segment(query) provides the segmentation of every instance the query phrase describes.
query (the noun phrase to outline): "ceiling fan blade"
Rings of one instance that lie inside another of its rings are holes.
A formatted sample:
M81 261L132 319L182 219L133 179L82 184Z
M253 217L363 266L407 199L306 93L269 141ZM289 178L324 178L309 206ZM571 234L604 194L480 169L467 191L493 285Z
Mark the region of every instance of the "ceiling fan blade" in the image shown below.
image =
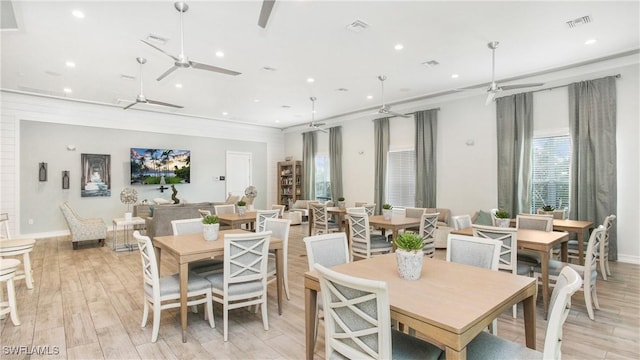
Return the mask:
M173 60L178 61L180 60L175 56L168 53L164 50L144 40L139 40L142 42L155 49L172 58Z
M258 22L258 25L263 28L267 28L266 27L268 21L275 2L275 0L263 0Z
M125 110L129 109L130 108L138 103L137 101L136 101L132 103L123 108Z
M178 108L184 108L183 106L171 104L169 103L159 101L148 99L147 98L147 102L148 104L157 105L169 107Z
M173 67L169 68L166 72L161 75L155 80L160 81L177 69L178 69L178 67L174 65Z
M388 111L387 114L398 117L408 118L411 116L404 114L399 113L392 111Z
M501 89L504 90L509 90L522 88L535 87L542 86L545 84L543 83L530 83L526 84L521 84L505 85L501 86Z
M190 64L193 68L198 69L216 72L229 75L236 76L241 74L242 73L238 72L218 67L206 64L200 63L193 61L189 61Z

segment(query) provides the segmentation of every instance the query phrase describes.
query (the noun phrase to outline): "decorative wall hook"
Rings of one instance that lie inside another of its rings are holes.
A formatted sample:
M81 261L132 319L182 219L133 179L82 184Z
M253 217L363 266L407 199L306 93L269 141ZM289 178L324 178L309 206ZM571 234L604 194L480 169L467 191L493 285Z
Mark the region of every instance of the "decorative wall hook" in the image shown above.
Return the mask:
M69 189L70 187L70 178L69 173L71 173L67 170L63 171L62 172L62 189Z

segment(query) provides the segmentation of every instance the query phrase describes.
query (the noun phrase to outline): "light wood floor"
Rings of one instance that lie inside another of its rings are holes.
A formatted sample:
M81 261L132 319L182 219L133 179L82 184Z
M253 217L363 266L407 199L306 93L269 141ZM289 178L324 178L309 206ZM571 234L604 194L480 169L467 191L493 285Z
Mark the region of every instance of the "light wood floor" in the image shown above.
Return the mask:
M307 230L306 225L291 228L289 256L289 282L292 298L284 302L283 315L278 317L275 296L275 286L271 284L268 311L270 330L264 332L260 317L240 308L231 313L229 342L222 341L222 320L221 307L215 304L216 329L211 329L204 320L201 312L188 315L188 343L182 344L178 310L163 311L158 341L151 344L151 322L143 329L140 325L142 312L141 261L138 252L112 252L110 238L105 247L98 247L96 242L83 243L75 252L66 236L38 240L31 257L34 269L35 289L27 290L23 280L16 281L21 325L14 327L8 317L0 321L0 358L5 359L23 358L118 359L191 359L195 358L270 359L304 359L304 298L302 273L307 269L304 245L301 240ZM607 281L597 280L601 309L595 311L596 321L588 319L582 292L574 294L572 310L564 326L563 359L640 359L640 266L613 262L612 267L613 276ZM510 311L501 315L499 322L499 335L524 344L522 311L519 307L519 317L513 320ZM542 301L538 297L537 346L542 349L546 323L542 315ZM162 264L162 276L177 271L176 263L166 255ZM324 358L323 332L321 328L316 347L316 359ZM11 347L23 347L18 355L11 355ZM444 251L439 250L437 256L444 259Z

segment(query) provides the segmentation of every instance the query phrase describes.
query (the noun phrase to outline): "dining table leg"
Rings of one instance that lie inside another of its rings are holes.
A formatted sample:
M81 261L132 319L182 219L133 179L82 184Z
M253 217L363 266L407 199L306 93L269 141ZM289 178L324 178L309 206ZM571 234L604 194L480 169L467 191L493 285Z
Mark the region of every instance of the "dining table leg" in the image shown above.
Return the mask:
M533 349L536 349L536 298L535 293L533 295L527 298L522 301L523 305L526 347Z
M305 287L305 338L306 360L312 360L313 358L315 342L315 338L314 334L316 326L315 322L317 321L316 317L317 295L317 291L310 288Z
M582 231L578 231L576 232L577 236L578 246L578 262L580 265L584 265L584 246L585 232L589 230L587 229L583 229ZM562 260L565 261L567 260Z
M446 347L445 350L446 359L449 360L455 359L456 360L462 360L466 359L467 351L466 347L459 351L449 347Z
M541 267L542 275L541 273L542 281L542 290L545 319L547 316L549 301L549 274L548 270L549 258L549 251L548 250L540 252L541 256Z
M180 264L179 274L180 282L180 314L182 334L182 342L186 343L187 317L187 311L188 289L188 263L186 262Z

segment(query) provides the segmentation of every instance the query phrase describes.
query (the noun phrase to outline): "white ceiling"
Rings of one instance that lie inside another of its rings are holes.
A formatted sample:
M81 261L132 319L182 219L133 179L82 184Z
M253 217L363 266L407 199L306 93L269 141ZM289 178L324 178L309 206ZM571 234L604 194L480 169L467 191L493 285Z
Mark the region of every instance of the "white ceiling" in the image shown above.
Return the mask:
M168 38L168 43L158 46L175 55L179 54L179 13L169 1L16 1L12 2L19 30L2 32L2 89L37 93L125 106L139 93L137 56L148 60L144 68L144 93L148 98L185 106L174 112L282 128L310 121L311 114L310 96L317 97L315 119L319 120L357 111L368 113L381 104L379 75L386 74L385 101L391 103L491 82L491 53L487 46L488 41L500 41L496 56L496 79L507 79L545 71L637 50L640 46L639 1L559 1L553 2L525 1L442 1L277 1L265 30L256 25L263 1L190 1L188 11L184 14L185 54L192 60L241 72L236 77L194 69L179 69L159 83L154 79L174 64L170 58L139 41L152 33ZM371 26L357 34L345 28L355 20L362 20ZM564 22L590 15L593 22L570 29ZM130 111L140 108L175 111L146 105L135 105ZM77 9L84 12L85 19L74 18L71 13ZM434 59L441 65L431 68L421 64ZM592 37L598 41L589 47L583 43ZM120 74L135 76L136 80L122 80ZM405 46L401 52L393 49L398 42ZM75 69L64 66L70 60L76 63ZM220 49L226 54L222 59L215 56ZM65 87L73 90L69 95L62 92ZM263 70L267 66L278 70Z

